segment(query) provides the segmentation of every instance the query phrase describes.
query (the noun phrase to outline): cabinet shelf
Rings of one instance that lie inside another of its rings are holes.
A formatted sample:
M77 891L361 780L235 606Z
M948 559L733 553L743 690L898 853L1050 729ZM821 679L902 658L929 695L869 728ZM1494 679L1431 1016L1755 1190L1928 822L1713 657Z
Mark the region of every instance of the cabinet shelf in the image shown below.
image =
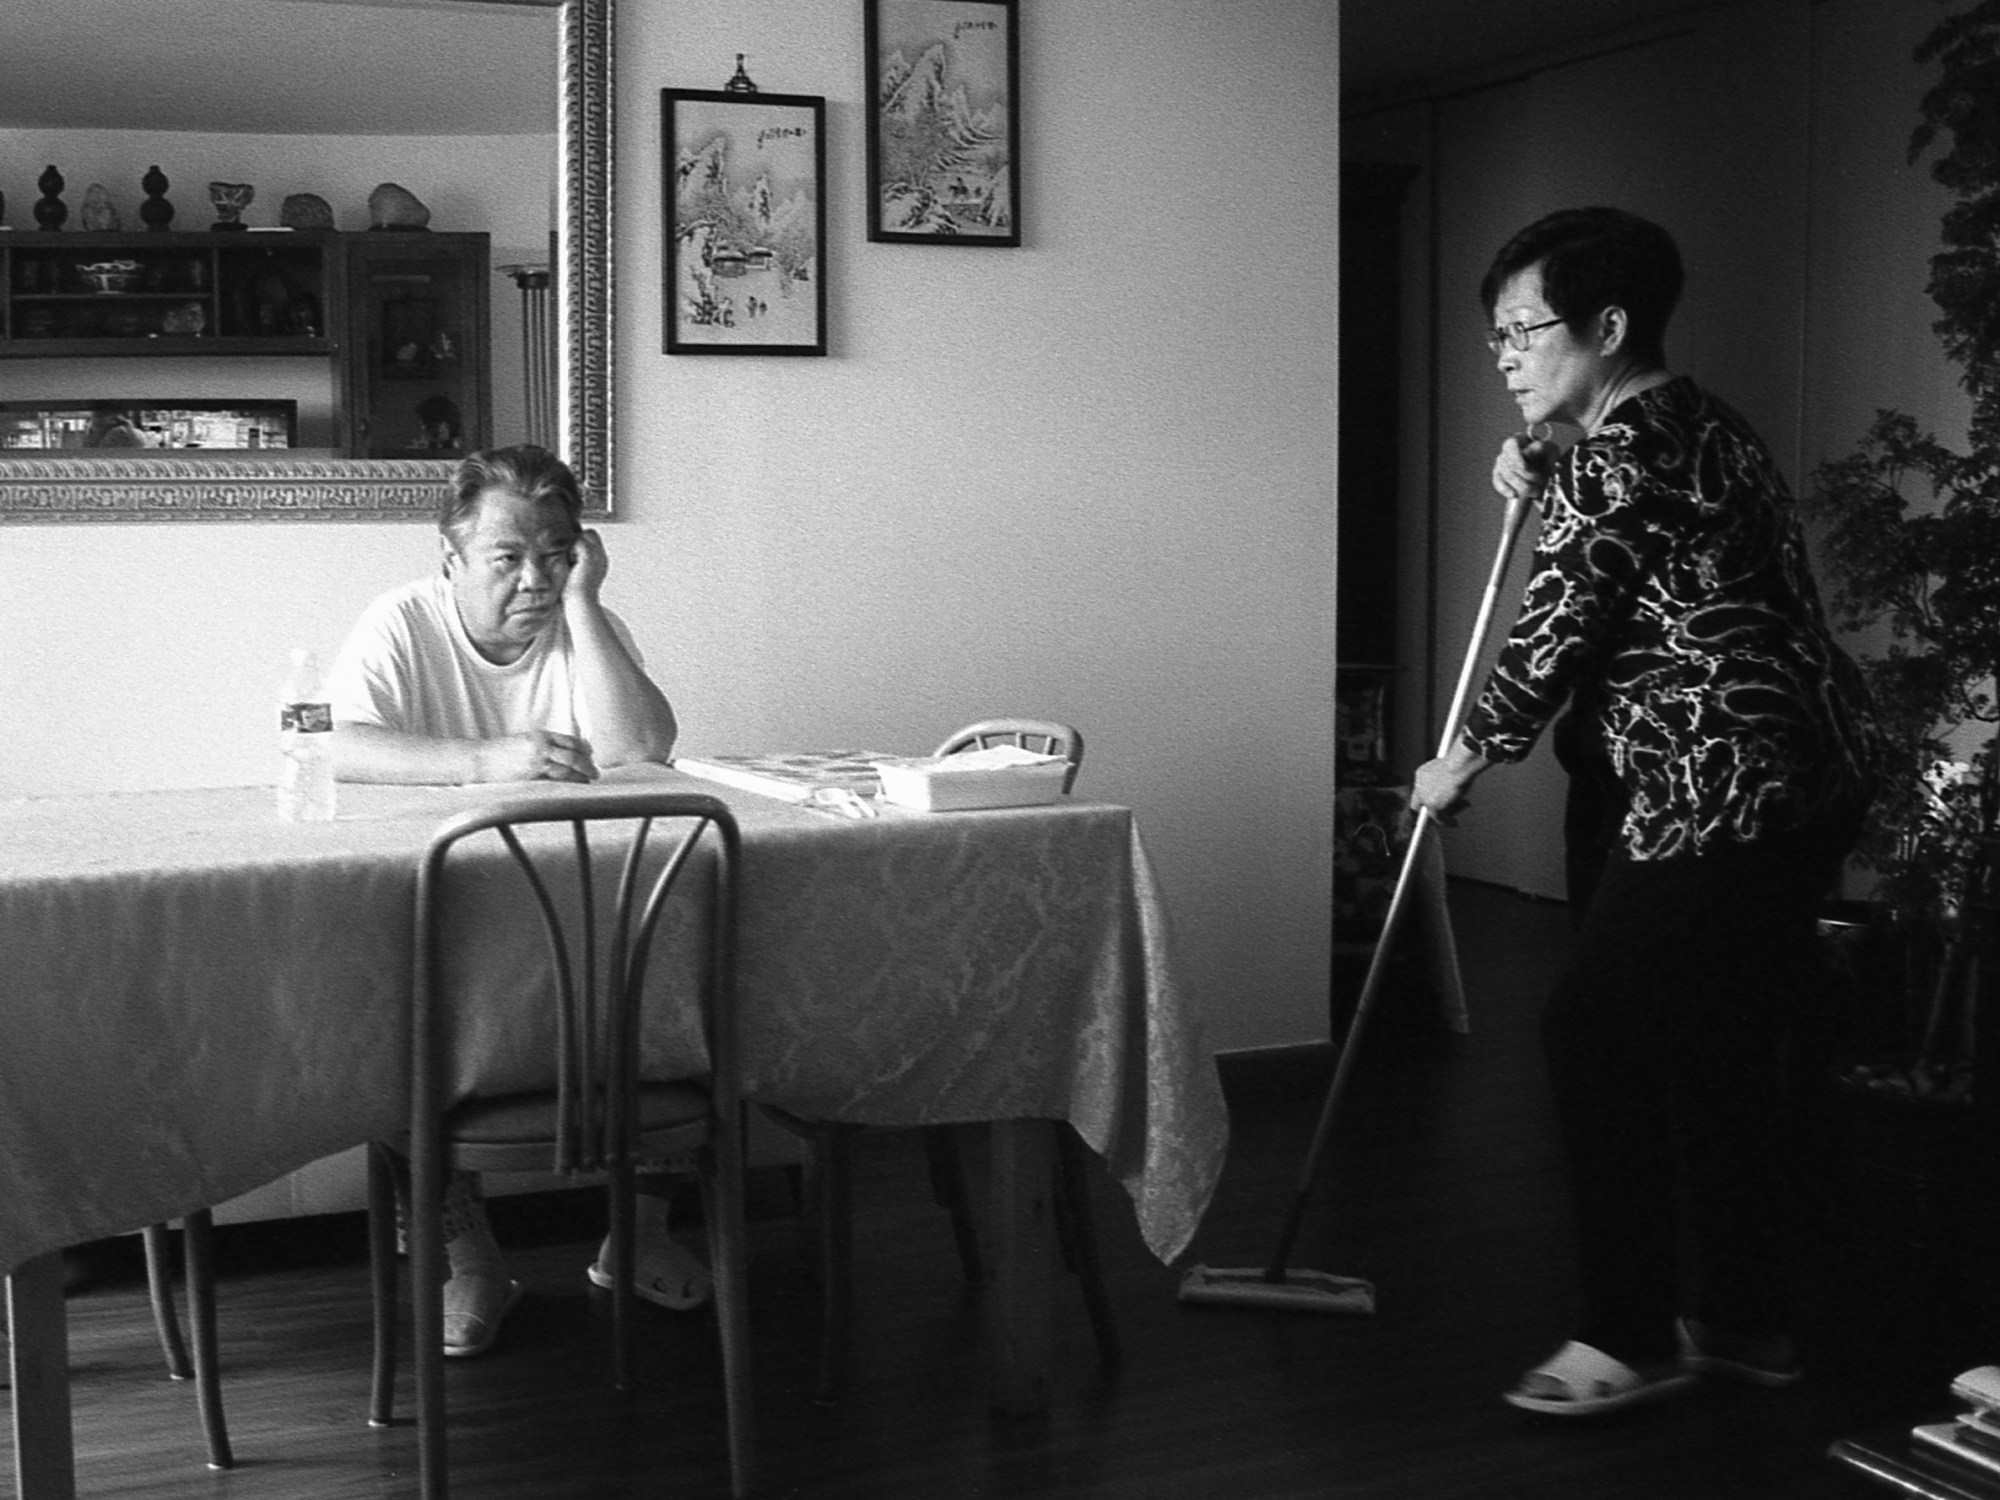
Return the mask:
M327 357L339 352L339 344L332 339L295 336L205 336L157 334L153 335L80 338L24 338L0 342L0 358L15 359L205 357L264 356Z
M126 301L156 302L160 301L183 302L196 298L191 293L166 291L148 292L128 292L15 294L11 299L14 305L57 304L79 303L95 305Z
M142 231L0 235L0 361L97 361L285 359L322 361L332 373L332 447L346 457L452 457L488 444L491 430L489 239L485 233L304 231L252 236ZM159 394L159 376L125 391L93 364L86 379L93 389L134 396ZM248 398L291 376L247 371ZM36 369L33 390L81 381ZM120 289L99 288L108 275Z

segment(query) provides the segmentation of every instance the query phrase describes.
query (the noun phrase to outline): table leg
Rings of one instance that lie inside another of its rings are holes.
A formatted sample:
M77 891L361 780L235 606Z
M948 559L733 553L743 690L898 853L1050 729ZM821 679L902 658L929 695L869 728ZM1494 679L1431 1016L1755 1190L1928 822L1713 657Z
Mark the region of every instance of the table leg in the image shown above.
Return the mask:
M59 1250L24 1261L7 1278L7 1301L11 1331L10 1365L17 1496L21 1500L74 1500L75 1485L68 1370L66 1310L63 1298L64 1268Z
M996 1253L990 1294L989 1379L993 1406L1010 1414L1030 1414L1048 1409L1054 1333L1052 1298L1054 1250L1052 1195L1054 1126L1046 1120L994 1121L991 1127L993 1214Z

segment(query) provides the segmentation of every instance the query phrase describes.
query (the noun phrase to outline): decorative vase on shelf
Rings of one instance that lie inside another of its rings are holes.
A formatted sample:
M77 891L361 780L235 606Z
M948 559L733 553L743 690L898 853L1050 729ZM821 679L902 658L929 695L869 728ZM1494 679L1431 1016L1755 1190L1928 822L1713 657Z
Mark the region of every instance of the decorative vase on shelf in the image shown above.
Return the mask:
M54 165L49 165L41 175L37 184L43 196L34 205L33 213L38 226L44 231L53 232L61 229L68 216L68 208L61 200L60 195L65 185L64 177Z
M209 227L218 232L243 231L248 227L241 221L241 213L254 200L254 188L251 184L211 181L208 186L209 199L217 214L216 221Z
M139 210L140 217L150 231L167 231L176 212L173 205L165 196L170 182L157 164L152 166L142 178L141 185L146 197Z

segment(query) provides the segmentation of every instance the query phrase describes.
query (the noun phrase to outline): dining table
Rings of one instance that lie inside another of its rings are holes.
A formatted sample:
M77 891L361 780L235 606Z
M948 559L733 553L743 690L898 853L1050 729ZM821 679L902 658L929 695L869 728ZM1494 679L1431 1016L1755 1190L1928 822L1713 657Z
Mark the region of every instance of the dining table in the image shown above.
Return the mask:
M207 788L46 796L0 802L0 1269L7 1271L17 1496L70 1500L76 1482L60 1250L218 1204L318 1159L407 1129L414 869L430 833L457 812L538 788L348 786L331 822L280 822L269 787ZM636 782L720 796L742 829L735 984L745 1097L806 1118L884 1126L983 1124L991 1130L995 1258L984 1359L996 1407L1021 1413L1048 1406L1054 1342L1050 1121L1070 1125L1125 1190L1143 1243L1164 1263L1187 1248L1220 1176L1229 1124L1199 1008L1176 972L1166 904L1130 808L1069 798L1032 806L932 814L873 803L871 817L842 816L650 766L613 773L597 785L626 791ZM522 924L468 922L447 938L492 985L472 984L461 1008L461 1091L517 1085L524 1063L519 1019L545 963ZM690 983L679 1021L648 1042L657 1051L700 1046ZM700 967L685 955L661 983ZM668 939L699 943L697 923Z

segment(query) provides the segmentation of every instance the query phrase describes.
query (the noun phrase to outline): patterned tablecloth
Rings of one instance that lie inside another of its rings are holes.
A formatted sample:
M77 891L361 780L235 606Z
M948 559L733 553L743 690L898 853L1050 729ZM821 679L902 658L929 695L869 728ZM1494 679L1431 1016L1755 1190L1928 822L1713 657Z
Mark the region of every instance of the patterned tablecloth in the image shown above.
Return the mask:
M306 1163L401 1128L407 1099L402 1014L409 988L411 869L426 836L445 817L491 794L472 789L345 787L334 824L281 825L265 788L30 799L0 806L0 1269L51 1249L216 1204ZM1130 1192L1145 1242L1165 1261L1186 1248L1219 1176L1228 1128L1212 1058L1173 971L1161 899L1129 810L1086 802L965 814L898 813L855 822L656 770L647 777L724 796L744 831L740 976L750 1094L806 1115L887 1124L1044 1118L1070 1121ZM453 939L479 1001L458 1015L468 1043L464 1087L497 1089L530 1076L535 1048L522 995L541 963L539 931L495 915ZM698 1045L679 1011L649 1044L670 1054ZM685 983L685 961L662 966L661 983Z

